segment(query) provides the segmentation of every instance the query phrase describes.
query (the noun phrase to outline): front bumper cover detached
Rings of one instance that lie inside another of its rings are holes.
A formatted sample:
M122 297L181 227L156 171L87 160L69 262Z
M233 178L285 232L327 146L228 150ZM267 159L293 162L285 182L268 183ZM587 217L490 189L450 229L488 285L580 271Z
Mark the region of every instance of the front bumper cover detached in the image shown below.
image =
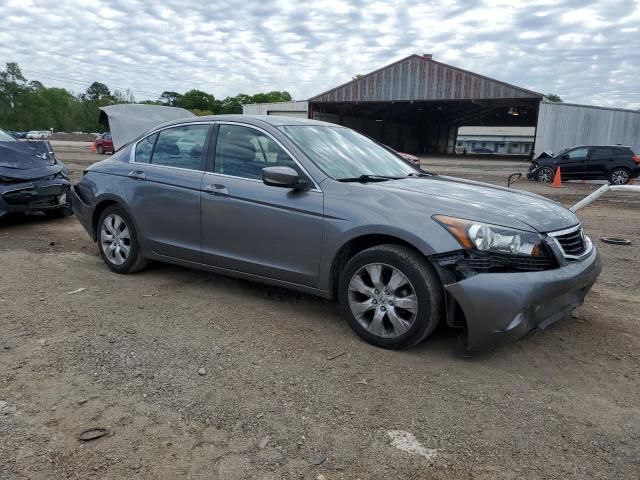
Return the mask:
M63 178L55 178L48 180L33 181L0 185L0 217L8 213L20 213L36 211L48 211L69 208L70 202L69 192L70 186L69 181Z
M595 246L589 255L580 261L570 262L556 269L534 272L502 273L481 273L445 286L446 291L455 298L465 315L467 328L467 351L472 352L486 351L516 340L536 328L543 329L552 323L562 318L569 312L581 304L602 270L601 260Z

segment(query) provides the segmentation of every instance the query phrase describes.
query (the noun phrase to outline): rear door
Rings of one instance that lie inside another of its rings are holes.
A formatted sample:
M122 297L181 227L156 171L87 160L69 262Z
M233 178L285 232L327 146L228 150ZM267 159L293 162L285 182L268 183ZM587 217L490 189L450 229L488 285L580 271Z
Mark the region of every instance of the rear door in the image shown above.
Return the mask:
M588 174L588 167L589 147L577 147L566 152L557 159L557 163L561 170L562 179L586 179Z
M202 178L202 242L203 262L218 267L312 287L317 287L323 223L323 194L313 180L274 137L262 129L237 123L221 123L218 128L213 169ZM286 166L296 169L300 175L308 178L313 187L307 190L296 190L265 185L262 180L262 168L270 166Z
M129 203L140 234L147 248L160 255L197 262L201 262L200 191L206 155L206 146L211 128L210 124L197 123L170 127L146 137L136 144L134 158L130 165L131 170L126 180L126 186Z
M609 147L591 147L588 164L588 178L593 179L607 179L609 170L614 166L617 152L616 149Z

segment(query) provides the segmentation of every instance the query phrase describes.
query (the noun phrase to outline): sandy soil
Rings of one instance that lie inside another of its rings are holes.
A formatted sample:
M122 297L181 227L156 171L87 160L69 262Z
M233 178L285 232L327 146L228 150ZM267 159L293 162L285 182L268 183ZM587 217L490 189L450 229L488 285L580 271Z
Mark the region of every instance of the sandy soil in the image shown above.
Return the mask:
M88 236L73 217L57 220L38 217L0 220L0 478L87 478L354 479L358 478L467 479L637 478L640 471L640 274L639 200L629 195L614 195L580 212L586 228L604 256L605 269L585 304L571 317L490 354L466 360L455 357L456 333L442 329L417 348L399 352L379 350L360 341L339 316L337 305L305 295L173 266L158 265L133 276L119 276L107 271ZM527 170L525 162L428 159L423 163L431 170L501 184L510 172ZM88 144L54 143L59 157L68 163L75 178L100 156L90 153ZM515 186L549 195L569 205L598 186L587 184L567 185L561 190L520 180ZM107 436L88 442L78 441L78 434L90 427L107 428ZM629 247L605 245L599 239L606 235L624 236L635 242Z

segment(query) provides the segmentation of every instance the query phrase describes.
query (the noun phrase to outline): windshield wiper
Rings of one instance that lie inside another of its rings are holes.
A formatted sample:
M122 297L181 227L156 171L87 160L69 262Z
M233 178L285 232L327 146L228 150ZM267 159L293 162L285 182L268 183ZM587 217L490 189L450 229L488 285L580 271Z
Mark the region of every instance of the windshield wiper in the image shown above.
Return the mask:
M380 182L390 180L397 180L405 177L398 177L379 175L372 175L364 174L358 177L354 177L340 178L335 180L346 183L351 182L359 182L363 183L368 182Z

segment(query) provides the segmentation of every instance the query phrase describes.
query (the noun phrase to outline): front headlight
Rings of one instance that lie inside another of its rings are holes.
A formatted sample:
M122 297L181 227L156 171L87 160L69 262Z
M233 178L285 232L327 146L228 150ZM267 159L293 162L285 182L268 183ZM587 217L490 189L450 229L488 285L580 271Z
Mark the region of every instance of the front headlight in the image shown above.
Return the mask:
M436 215L432 217L445 228L465 249L515 255L523 255L537 257L545 257L545 252L541 236L535 233L512 229L494 225L441 215Z

